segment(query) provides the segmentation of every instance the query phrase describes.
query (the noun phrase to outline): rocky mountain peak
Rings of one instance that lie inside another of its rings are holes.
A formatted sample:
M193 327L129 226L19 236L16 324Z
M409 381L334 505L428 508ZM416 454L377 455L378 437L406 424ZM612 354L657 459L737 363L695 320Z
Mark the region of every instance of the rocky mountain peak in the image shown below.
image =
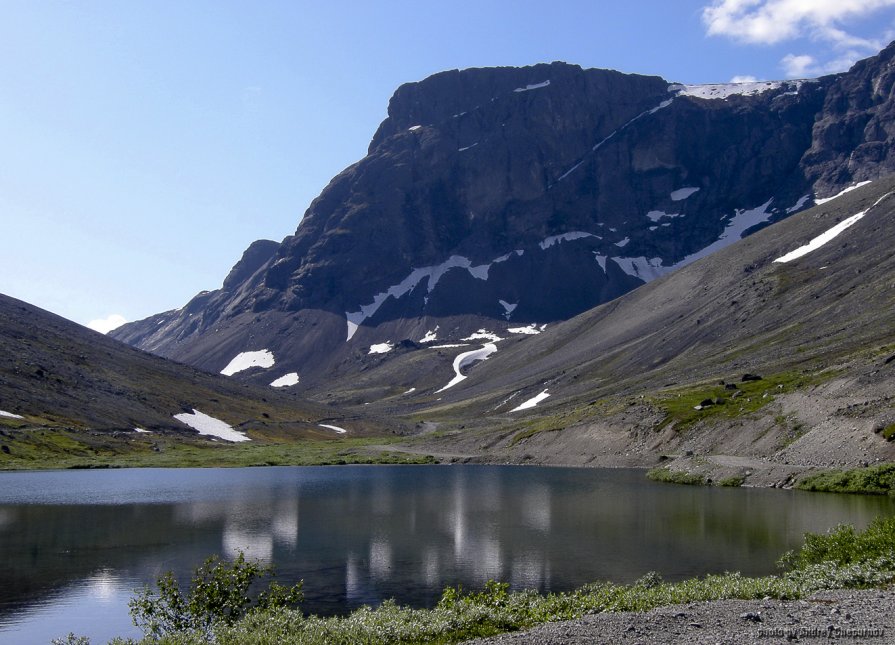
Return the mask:
M115 334L157 352L218 371L239 351L267 348L301 373L303 386L333 370L359 369L357 359L368 346L420 340L437 327L442 339L459 340L483 328L495 331L562 320L614 298L811 205L814 196L824 197L892 170L892 46L846 73L815 80L688 86L653 77L554 63L521 68L488 68L447 71L398 88L364 158L337 175L310 206L295 233L275 248L269 241L250 248L218 292L202 295L182 310L123 328Z

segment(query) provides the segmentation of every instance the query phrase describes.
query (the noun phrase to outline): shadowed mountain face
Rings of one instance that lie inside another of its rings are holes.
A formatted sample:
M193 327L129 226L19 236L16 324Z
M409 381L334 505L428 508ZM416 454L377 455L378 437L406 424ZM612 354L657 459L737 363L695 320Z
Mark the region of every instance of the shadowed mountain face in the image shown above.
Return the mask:
M892 99L894 45L846 73L814 80L723 86L683 86L660 79L556 63L523 68L476 69L446 72L399 88L389 104L389 115L373 137L367 156L335 177L309 208L295 234L279 244L265 241L253 243L219 290L200 294L183 308L118 328L112 336L147 350L219 372L240 352L269 349L280 365L301 374L301 387L319 387L328 379L364 370L370 347L409 349L427 340L458 341L481 328L496 332L565 320L714 251L860 181L872 180L895 170L891 133L895 127L895 103ZM239 376L268 383L269 373L256 369Z

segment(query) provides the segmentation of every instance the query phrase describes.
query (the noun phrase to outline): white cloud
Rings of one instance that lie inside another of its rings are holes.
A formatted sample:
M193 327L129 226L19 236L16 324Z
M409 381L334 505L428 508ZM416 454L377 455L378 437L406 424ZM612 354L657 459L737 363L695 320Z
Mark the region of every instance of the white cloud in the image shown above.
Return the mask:
M752 83L758 81L757 77L750 75L737 75L731 78L730 83Z
M865 19L882 8L895 7L895 0L716 0L702 9L702 16L708 35L725 36L742 43L770 45L796 39L807 38L838 52L832 59L821 61L809 54L789 54L780 61L781 67L789 78L801 78L846 70L859 59L881 49L892 35L881 22L879 37L869 38L849 33L842 26L849 21Z
M832 59L822 62L807 54L799 55L787 54L780 62L785 74L788 78L806 78L835 73L847 70L864 55L854 50L849 50Z
M125 318L119 314L113 314L104 319L95 319L87 323L87 327L100 333L105 334L128 322Z
M895 0L717 0L711 5L703 8L703 20L707 27L709 35L728 36L747 43L772 44L799 37L808 36L825 40L844 47L862 46L869 49L880 49L879 43L850 35L839 28L839 24L847 20L865 17L881 8L895 5Z
M812 70L816 67L816 61L811 55L797 55L789 54L781 60L781 64L787 77L793 78L804 77L810 75Z

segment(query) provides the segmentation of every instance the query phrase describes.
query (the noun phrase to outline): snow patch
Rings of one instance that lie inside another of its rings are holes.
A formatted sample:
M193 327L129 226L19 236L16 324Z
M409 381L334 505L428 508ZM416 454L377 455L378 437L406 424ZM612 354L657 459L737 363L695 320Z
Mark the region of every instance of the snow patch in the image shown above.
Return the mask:
M663 101L658 105L648 111L648 114L653 114L664 108L668 107L673 102L673 98L670 98Z
M663 211L657 210L651 210L645 216L654 222L656 222L663 218L672 218L683 217L685 214L677 213L667 213Z
M702 249L688 256L666 269L666 272L685 266L697 260L707 256L737 240L742 239L744 232L750 228L768 220L772 214L768 209L774 198L772 198L762 205L752 209L744 210L737 209L725 229L716 241Z
M513 90L516 93L524 92L542 88L546 87L550 85L550 80L547 80L540 83L527 85L524 87L517 88Z
M407 395L415 391L416 391L416 389L415 387L411 387L411 388L404 392L402 395Z
M637 121L645 116L654 114L660 110L669 106L673 102L673 98L664 100L656 106L637 115L598 142L592 147L592 151L596 151L618 134Z
M25 418L21 415L16 414L0 410L0 417L10 418L15 419L22 419Z
M616 257L610 258L627 274L648 282L665 274L689 264L727 246L734 241L742 238L744 232L754 226L768 220L772 214L768 209L774 198L753 209L742 210L737 209L724 230L716 241L670 266L663 266L661 258L629 257ZM615 245L624 246L630 240L626 238ZM602 257L595 254L599 262ZM601 265L605 269L605 265L601 261Z
M427 278L427 292L431 293L443 275L452 269L457 268L466 269L473 277L487 281L490 264L473 266L469 259L461 256L453 255L441 264L417 269L412 269L410 274L398 284L390 287L386 291L375 295L371 303L360 307L360 311L352 312L346 312L347 330L347 336L346 341L351 339L363 321L373 316L385 301L390 297L397 299L412 291L422 280Z
M670 199L673 201L679 201L684 200L700 190L700 187L685 187L672 191L670 194Z
M871 207L848 218L811 240L806 244L774 260L775 263L786 263L799 258L809 253L818 249L833 239L863 218L867 212L893 193L888 193L877 200Z
M567 171L560 176L557 180L557 182L564 180L569 175L583 164L583 160L573 166Z
M533 408L541 402L550 396L546 388L545 390L513 409L509 412L515 412Z
M412 131L411 132L419 130L422 126L420 125L415 125L408 128L408 131Z
M419 343L426 343L433 342L437 340L437 333L439 326L437 325L435 329L427 331L425 335L420 339Z
M600 141L593 145L591 152L595 152L599 149L611 139L637 121L645 116L654 114L660 110L669 106L673 101L674 97L661 101L657 106L644 111L634 117L609 134ZM585 162L583 158L572 167L561 175L556 181L557 183L563 180Z
M445 349L450 348L465 347L469 345L468 343L456 343L452 344L444 344L432 346L428 347L431 349Z
M792 81L788 82L776 81L756 81L752 82L717 84L697 84L693 85L673 84L669 86L669 91L676 92L678 96L690 96L705 99L726 99L733 95L754 96L769 91L779 89L785 85L790 91L797 91L803 81Z
M333 425L323 424L317 424L321 427L329 429L334 431L339 434L346 434L347 430L344 429Z
M504 317L508 320L518 305L518 303L509 303L503 300L498 300L498 303L505 309Z
M606 263L609 256L599 254L598 252L594 252L595 259L600 266L604 273L606 272Z
M141 428L135 428L132 430L136 433L146 434L150 434L152 432Z
M546 250L555 244L565 241L570 241L583 238L594 237L600 239L599 236L589 233L581 231L574 231L557 235L549 236L539 243L539 245L542 250Z
M618 242L614 243L615 245L619 247L623 247L627 245L630 241L630 237L625 237L625 238Z
M537 323L533 323L525 327L521 327L507 328L508 333L519 334L536 335L542 332L537 328Z
M368 354L384 354L389 352L394 349L394 345L389 341L385 342L376 344L370 346Z
M626 274L643 280L648 282L661 276L669 270L662 266L662 261L660 257L648 259L642 256L640 257L617 257L612 259Z
M786 209L786 213L792 213L801 209L804 205L810 198L810 195L801 196L793 206Z
M462 353L455 357L452 365L456 376L446 385L435 392L438 393L452 387L466 378L461 372L462 368L474 362L485 360L492 354L497 351L496 345L492 343L487 343L482 348Z
M284 387L291 386L295 385L299 383L299 375L295 372L291 372L280 377L270 383L270 387Z
M358 328L359 324L351 318L354 317L358 314L350 314L346 312L347 324L347 335L346 342L350 340L356 332ZM361 317L361 322L363 319Z
M250 441L251 439L241 432L234 430L229 424L205 414L193 408L193 413L183 413L172 416L177 420L194 429L201 435L205 435L214 436L232 442L241 442Z
M484 265L473 266L467 267L468 272L474 277L481 280L486 281L488 280L488 275L490 267L490 264L482 264Z
M476 332L465 338L460 339L464 341L484 340L488 340L494 342L498 342L502 340L502 339L494 333L489 331L485 329L480 329L476 331Z
M458 148L458 152L463 152L472 148L478 145L478 141L468 146Z
M865 185L872 183L870 180L859 182L851 186L844 189L836 195L830 197L817 199L814 199L815 205L819 205L824 204Z
M255 367L267 368L272 367L275 363L274 355L267 349L262 350L243 352L234 357L230 362L220 373L224 375L230 376L238 372Z

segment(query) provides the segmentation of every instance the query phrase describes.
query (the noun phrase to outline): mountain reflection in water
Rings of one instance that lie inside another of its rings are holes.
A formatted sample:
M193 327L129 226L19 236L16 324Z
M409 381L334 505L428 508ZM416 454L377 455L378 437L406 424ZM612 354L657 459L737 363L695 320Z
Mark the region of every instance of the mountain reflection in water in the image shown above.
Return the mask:
M602 578L627 583L654 569L670 580L731 570L753 575L775 572L775 561L785 550L798 546L805 531L824 531L841 521L863 526L879 514L895 514L895 499L768 490L700 488L647 482L643 471L484 466L343 466L302 468L142 470L0 473L0 642L45 641L75 631L101 641L115 635L137 635L128 618L126 602L133 592L170 569L183 581L211 553L233 558L238 552L276 566L281 584L305 580L305 611L331 615L393 597L403 604L433 606L446 584L478 589L489 579L507 580L515 588L564 591Z

